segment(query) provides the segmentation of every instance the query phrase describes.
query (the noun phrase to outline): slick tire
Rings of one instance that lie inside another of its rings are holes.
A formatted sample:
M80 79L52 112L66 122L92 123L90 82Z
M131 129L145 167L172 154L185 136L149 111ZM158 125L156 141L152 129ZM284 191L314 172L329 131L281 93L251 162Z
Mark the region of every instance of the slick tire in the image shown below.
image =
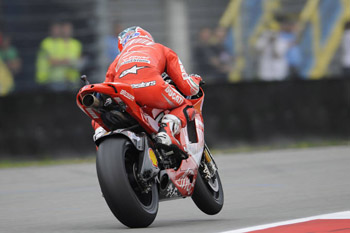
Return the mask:
M96 165L98 178L102 193L111 211L118 220L125 225L131 228L139 228L149 226L154 220L157 214L159 199L156 183L152 185L151 191L147 193L143 193L134 176L137 166L139 153L128 139L123 137L109 137L100 143L97 155L97 161Z
M193 195L192 194L192 199L198 208L203 212L209 215L214 215L220 212L223 206L224 202L224 197L223 190L220 178L218 173L217 171L213 179L216 179L215 183L215 187L213 189L213 184L210 185L202 176L200 169L197 176L197 178Z

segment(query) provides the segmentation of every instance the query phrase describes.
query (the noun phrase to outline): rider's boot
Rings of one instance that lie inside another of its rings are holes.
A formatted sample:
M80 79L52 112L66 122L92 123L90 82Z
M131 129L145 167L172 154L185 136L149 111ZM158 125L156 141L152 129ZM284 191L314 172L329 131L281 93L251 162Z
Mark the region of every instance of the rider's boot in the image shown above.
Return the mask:
M180 132L181 123L180 119L174 115L170 114L166 114L163 118L161 122L159 130L156 136L156 141L158 145L159 146L164 149L169 150L178 150L179 154L182 159L187 159L188 157L187 153L184 151L182 146L178 140L174 137Z

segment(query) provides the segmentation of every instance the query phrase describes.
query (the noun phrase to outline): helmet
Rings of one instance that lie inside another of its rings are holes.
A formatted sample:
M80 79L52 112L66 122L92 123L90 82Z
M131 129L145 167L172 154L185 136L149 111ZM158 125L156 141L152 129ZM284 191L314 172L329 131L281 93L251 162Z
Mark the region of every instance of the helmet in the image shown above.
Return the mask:
M120 52L121 52L124 47L127 43L129 41L137 37L140 37L154 41L153 38L150 33L138 26L134 26L126 29L119 33L118 38L118 48Z

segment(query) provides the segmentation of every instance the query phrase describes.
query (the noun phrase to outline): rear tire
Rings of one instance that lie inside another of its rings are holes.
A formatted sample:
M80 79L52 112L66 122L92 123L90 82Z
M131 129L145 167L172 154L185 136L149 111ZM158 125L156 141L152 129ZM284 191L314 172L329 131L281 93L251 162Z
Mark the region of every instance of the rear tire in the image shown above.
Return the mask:
M153 222L157 214L159 200L157 187L155 183L152 186L151 191L147 193L143 193L134 176L136 166L139 161L139 153L128 139L123 137L110 137L101 142L99 146L96 165L98 178L103 195L111 211L120 222L131 228L147 227Z
M223 206L224 202L224 195L222 186L220 178L218 172L216 172L213 178L209 181L203 178L202 170L199 168L197 177L194 191L192 197L192 199L198 208L205 213L209 215L214 215L220 212Z

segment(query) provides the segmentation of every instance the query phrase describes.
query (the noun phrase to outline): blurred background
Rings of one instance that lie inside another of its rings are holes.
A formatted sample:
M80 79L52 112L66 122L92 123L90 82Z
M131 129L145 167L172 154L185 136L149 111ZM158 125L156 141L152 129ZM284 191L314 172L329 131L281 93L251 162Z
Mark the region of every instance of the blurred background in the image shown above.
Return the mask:
M181 58L188 72L200 74L206 82L205 93L204 117L206 129L206 140L212 148L230 148L242 145L263 145L318 141L350 141L350 0L122 0L33 0L29 1L13 0L0 0L0 158L68 156L90 156L95 150L92 140L92 131L89 118L75 105L75 95L81 85L79 78L81 74L86 74L91 82L102 82L109 65L118 54L116 35L126 27L137 25L149 31L156 41L173 49Z

